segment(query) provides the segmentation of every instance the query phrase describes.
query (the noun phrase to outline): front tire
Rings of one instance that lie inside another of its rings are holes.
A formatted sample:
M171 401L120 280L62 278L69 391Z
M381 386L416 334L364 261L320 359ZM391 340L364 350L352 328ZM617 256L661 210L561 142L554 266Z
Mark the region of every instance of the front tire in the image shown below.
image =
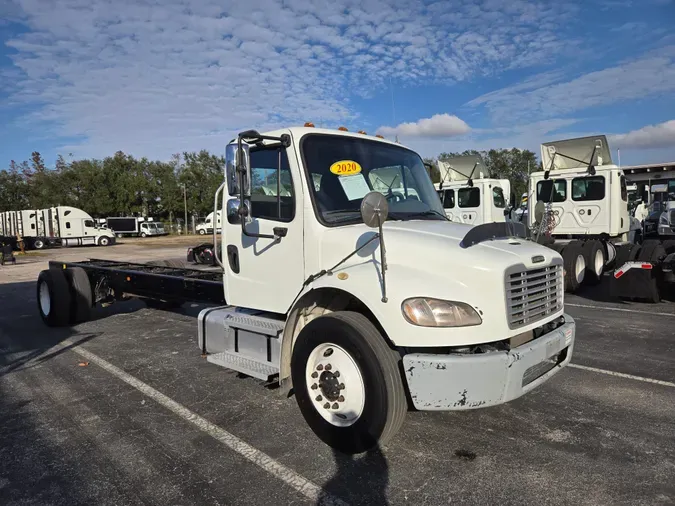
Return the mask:
M41 250L45 248L46 246L45 240L38 238L33 241L33 247L37 250Z
M71 296L67 280L62 270L56 269L42 270L38 276L37 287L37 298L38 310L43 321L47 326L54 327L66 326L70 322L71 308Z
M200 235L205 235L206 233L207 232L203 229L200 229L199 232Z
M141 239L142 238L144 238L148 235L144 232L140 234Z
M105 247L110 245L110 238L106 236L101 236L98 240L98 244L99 246L103 246Z
M407 399L398 365L400 360L399 354L388 347L382 335L364 315L354 312L342 311L319 317L308 323L299 334L292 353L291 372L295 396L302 415L315 434L328 445L337 450L347 454L361 453L377 446L386 444L399 430L403 423L407 410Z

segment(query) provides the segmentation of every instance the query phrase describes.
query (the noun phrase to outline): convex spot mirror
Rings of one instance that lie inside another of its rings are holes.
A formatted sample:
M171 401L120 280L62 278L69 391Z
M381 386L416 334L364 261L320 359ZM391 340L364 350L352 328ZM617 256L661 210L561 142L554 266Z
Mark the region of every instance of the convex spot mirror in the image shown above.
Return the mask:
M244 197L250 197L251 193L250 185L251 175L250 156L249 145L243 142L240 148L236 141L227 145L226 150L226 176L228 192L231 197L240 197L241 189L240 183L241 183L240 175L237 168L241 166L243 179L243 189Z
M365 225L371 228L376 228L386 221L388 214L388 204L385 196L381 192L373 191L365 195L363 198L360 209L362 220Z

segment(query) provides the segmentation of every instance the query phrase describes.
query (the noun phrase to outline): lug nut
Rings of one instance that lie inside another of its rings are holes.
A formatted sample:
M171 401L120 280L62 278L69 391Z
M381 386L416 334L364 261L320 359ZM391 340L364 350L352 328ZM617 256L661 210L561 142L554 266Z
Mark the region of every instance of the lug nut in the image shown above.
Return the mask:
M319 386L315 383L311 385L311 389L314 390L316 390L318 387Z
M321 364L319 364L316 369L319 371L323 370L323 365Z
M333 373L335 377L340 377L340 372L338 371L336 371Z
M330 371L332 368L331 364L328 364L325 366L325 370Z
M337 403L333 403L332 408L334 409L338 409L339 407L338 403L336 402Z
M313 372L311 376L312 378L316 378L318 377L318 373L317 372Z
M345 400L344 396L340 395L338 398L338 402L344 402Z
M326 409L329 409L330 407L330 403L325 403L323 407Z
M320 395L319 395L316 397L316 401L319 402L323 400L322 396Z
M340 383L339 388L340 390L344 390L345 388L345 387L344 383Z

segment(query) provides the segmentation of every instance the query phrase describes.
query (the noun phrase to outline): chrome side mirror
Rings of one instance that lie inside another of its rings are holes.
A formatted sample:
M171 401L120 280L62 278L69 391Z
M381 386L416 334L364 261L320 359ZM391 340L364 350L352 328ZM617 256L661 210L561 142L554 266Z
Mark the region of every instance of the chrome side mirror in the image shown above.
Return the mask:
M251 193L250 184L251 177L250 156L249 145L245 143L241 143L241 149L236 141L227 145L226 150L226 177L228 192L229 196L236 197L240 196L241 189L240 184L243 177L243 192L245 197L250 197Z

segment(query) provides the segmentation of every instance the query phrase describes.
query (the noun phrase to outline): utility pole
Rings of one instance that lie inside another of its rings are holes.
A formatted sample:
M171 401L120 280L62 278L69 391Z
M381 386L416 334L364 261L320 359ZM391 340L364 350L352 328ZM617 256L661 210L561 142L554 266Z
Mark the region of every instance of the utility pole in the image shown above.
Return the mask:
M188 232L188 228L187 209L187 202L186 191L186 187L185 183L183 183L184 195L184 214L185 231L186 235Z

